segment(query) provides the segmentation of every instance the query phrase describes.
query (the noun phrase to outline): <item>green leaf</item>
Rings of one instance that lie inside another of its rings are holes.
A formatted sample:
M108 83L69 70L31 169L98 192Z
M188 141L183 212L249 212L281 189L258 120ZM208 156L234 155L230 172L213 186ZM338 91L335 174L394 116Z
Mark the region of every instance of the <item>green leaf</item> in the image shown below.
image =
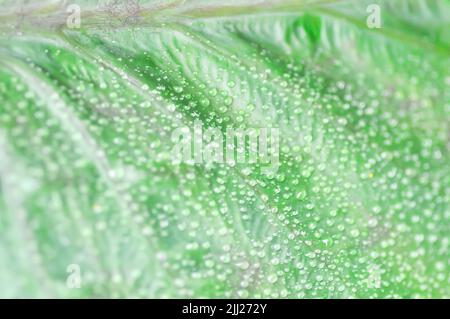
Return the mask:
M81 29L69 29L66 24L68 14L60 1L31 2L20 10L14 1L0 1L0 184L0 297L101 297L350 298L373 298L450 297L450 93L449 0L345 1L202 1L81 1ZM193 129L195 123L218 130L271 128L280 130L279 168L271 174L264 173L265 164L173 163L173 132L182 127ZM368 6L374 3L380 6L382 28L367 28ZM81 287L73 290L67 281L74 276L69 265L79 266Z

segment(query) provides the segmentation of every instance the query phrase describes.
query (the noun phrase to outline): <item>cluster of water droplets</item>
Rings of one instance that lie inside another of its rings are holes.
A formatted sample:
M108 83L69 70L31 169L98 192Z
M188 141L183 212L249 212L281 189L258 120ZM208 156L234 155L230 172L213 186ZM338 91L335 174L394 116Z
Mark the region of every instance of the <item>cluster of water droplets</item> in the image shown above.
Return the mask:
M410 78L404 69L393 69L391 82L370 62L378 58L362 53L357 65L327 51L312 55L316 45L295 18L261 17L230 23L220 21L188 26L181 25L160 30L118 30L109 36L98 32L66 32L47 41L22 36L1 52L7 58L0 68L2 106L0 116L1 185L2 247L26 251L9 259L0 253L1 267L13 278L27 278L9 287L9 294L163 297L222 297L285 298L322 297L411 297L448 296L450 202L448 101L445 96L441 73L406 49L400 65L419 66L432 72L435 85L431 88L420 75ZM281 134L279 170L267 175L261 173L262 164L175 164L171 163L172 131L200 120L204 128L278 128ZM82 290L68 290L65 286L67 264L79 264L82 270Z

